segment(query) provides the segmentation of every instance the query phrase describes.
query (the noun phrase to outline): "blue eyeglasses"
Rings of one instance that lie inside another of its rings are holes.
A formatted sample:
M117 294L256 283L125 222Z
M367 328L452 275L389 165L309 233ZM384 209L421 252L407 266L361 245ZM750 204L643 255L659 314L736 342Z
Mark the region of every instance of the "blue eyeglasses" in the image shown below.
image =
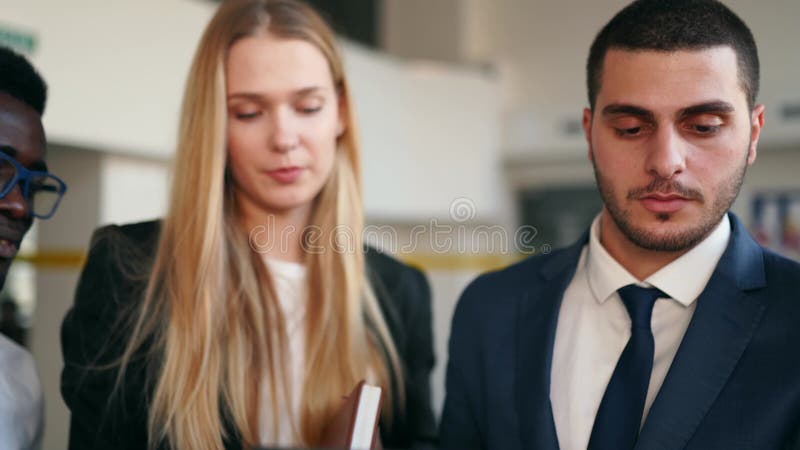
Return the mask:
M5 153L6 147L2 147L0 153L0 198L4 198L13 190L15 186L19 185L31 216L41 219L50 218L55 212L60 201L66 190L66 184L59 178L46 172L29 170L21 165L11 156Z

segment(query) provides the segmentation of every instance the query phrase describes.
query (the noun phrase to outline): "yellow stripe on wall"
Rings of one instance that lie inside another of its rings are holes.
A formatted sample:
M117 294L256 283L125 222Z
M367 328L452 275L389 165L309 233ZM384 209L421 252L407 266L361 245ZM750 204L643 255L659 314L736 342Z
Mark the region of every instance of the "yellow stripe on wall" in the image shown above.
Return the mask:
M426 253L401 254L399 258L408 264L424 270L449 271L469 271L484 272L499 269L514 263L526 257L528 255L510 254L468 254L446 253L442 254ZM29 263L37 268L46 269L73 269L78 270L82 268L86 258L86 253L82 250L45 250L40 252L20 254L16 256L15 260Z
M402 255L400 259L408 264L424 270L453 271L468 271L485 272L499 269L514 263L526 257L526 255L508 254L499 255L491 254L472 254L468 255L452 253L444 254L417 253L415 254Z
M56 269L72 269L79 270L83 265L86 258L86 254L84 250L47 250L39 252L20 254L16 256L15 261L21 261L29 263L37 268Z

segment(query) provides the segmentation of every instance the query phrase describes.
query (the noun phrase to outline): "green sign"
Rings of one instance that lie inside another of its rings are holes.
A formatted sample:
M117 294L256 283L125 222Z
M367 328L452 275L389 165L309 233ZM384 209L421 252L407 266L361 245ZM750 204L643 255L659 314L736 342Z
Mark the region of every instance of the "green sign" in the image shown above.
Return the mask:
M8 47L18 52L31 55L35 50L37 42L36 37L33 33L25 32L12 29L3 25L0 25L0 46Z

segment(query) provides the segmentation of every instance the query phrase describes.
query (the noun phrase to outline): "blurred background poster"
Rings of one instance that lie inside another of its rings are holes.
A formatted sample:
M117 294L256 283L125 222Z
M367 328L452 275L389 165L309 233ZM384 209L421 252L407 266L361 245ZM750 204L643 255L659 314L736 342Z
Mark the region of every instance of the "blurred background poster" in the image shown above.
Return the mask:
M752 216L751 230L759 243L787 257L800 261L800 190L767 191L759 192L753 195L751 204L752 210Z

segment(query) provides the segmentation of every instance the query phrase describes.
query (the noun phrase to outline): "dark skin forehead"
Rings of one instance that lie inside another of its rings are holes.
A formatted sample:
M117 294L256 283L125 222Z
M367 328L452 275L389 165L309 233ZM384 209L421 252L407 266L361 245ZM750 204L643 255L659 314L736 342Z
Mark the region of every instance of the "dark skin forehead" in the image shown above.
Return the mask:
M46 140L41 118L35 110L21 101L3 92L0 92L0 146L13 148L16 154L12 155L21 165L34 170L40 170L45 169L44 162L46 147Z

